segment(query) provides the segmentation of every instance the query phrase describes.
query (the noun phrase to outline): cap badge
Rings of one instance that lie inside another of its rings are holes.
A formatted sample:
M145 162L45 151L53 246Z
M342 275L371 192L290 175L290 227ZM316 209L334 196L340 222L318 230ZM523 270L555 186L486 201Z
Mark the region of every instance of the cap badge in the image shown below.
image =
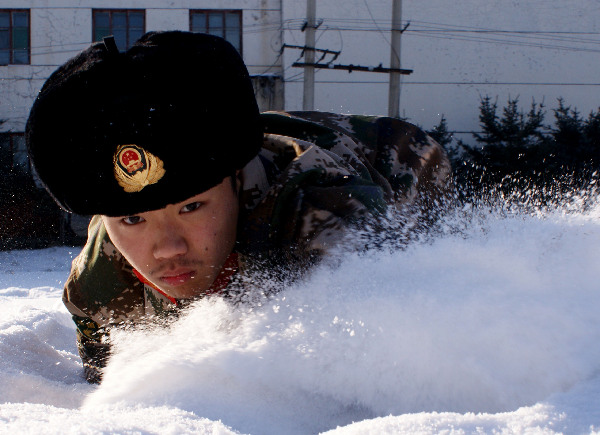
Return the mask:
M130 144L126 145L120 145L117 149L113 159L115 177L121 187L128 193L137 192L141 191L145 186L156 183L164 176L165 172L162 161L151 153L136 145Z

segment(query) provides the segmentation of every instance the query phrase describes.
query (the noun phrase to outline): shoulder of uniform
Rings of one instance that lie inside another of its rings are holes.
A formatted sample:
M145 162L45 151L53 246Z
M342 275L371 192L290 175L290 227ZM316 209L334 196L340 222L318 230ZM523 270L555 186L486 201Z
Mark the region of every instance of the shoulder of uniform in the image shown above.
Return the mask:
M66 282L63 297L63 301L72 313L80 316L84 314L100 324L126 319L136 312L143 303L143 286L133 273L133 269L110 240L99 216L95 216L90 223L88 231L88 239L80 254L73 262L70 274Z

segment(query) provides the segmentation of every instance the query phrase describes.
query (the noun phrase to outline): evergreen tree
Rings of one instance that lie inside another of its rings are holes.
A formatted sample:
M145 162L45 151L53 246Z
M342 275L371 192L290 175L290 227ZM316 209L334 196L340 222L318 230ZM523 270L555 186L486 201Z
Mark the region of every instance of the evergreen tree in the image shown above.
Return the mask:
M583 130L583 120L577 110L565 105L563 99L559 98L559 107L554 110L555 121L552 130L552 137L553 141L552 148L552 153L556 158L557 166L564 169L571 168L578 166L577 162L579 159L578 155L584 141Z
M491 97L487 96L481 99L479 116L482 133L473 135L480 146L477 148L467 147L462 143L460 144L474 167L478 167L485 172L485 183L494 183L504 179L509 175L513 178L536 172L542 171L538 161L539 154L543 153L547 141L543 131L545 113L543 104L538 104L533 100L529 112L525 113L519 109L518 98L508 99L507 106L503 108L501 118L497 113L498 109L497 101L492 102Z
M452 144L453 138L452 134L448 130L447 120L443 114L439 123L433 129L426 132L443 147L448 149L448 145Z
M563 100L559 98L559 107L554 110L555 121L555 125L552 130L553 146L553 151L556 155L561 167L565 170L576 171L574 172L593 170L600 166L600 113L592 111L589 115L587 119L583 119L577 110L565 105Z
M528 113L524 114L519 108L518 103L518 97L514 99L508 99L507 106L503 108L502 119L497 114L497 101L491 102L491 97L487 96L481 99L479 120L483 131L482 134L474 134L476 141L484 146L507 147L519 148L539 145L540 143L544 142L543 125L545 114L544 105L532 101L531 107Z
M588 119L584 122L583 132L586 144L590 151L590 159L592 162L594 169L600 167L600 107L598 112L593 111L589 114Z

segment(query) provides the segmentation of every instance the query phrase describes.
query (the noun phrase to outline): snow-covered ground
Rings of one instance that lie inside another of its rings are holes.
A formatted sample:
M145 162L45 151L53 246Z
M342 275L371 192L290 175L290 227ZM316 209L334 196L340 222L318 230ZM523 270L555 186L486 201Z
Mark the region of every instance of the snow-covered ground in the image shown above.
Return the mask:
M321 267L308 279L284 291L255 309L234 309L219 299L202 301L170 328L115 334L116 351L100 386L90 386L81 378L81 367L74 342L74 327L59 298L75 249L0 252L0 433L95 433L306 434L324 432L336 434L457 433L588 433L600 431L600 207L597 203L584 211L572 208L530 214L463 210L460 217L446 218L442 234L402 250L349 255L336 268Z

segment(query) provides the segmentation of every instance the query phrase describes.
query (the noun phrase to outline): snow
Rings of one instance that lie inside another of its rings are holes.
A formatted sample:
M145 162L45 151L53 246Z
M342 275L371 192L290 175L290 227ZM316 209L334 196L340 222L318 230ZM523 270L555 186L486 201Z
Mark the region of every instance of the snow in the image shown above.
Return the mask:
M76 251L72 248L0 252L0 433L139 433L262 434L531 433L599 433L600 406L600 203L586 207L564 207L533 213L466 209L444 220L439 234L401 249L346 255L340 264L321 266L312 275L253 308L235 308L217 298L202 300L170 327L115 333L115 352L100 386L85 383L74 340L74 327L60 299L62 286Z

